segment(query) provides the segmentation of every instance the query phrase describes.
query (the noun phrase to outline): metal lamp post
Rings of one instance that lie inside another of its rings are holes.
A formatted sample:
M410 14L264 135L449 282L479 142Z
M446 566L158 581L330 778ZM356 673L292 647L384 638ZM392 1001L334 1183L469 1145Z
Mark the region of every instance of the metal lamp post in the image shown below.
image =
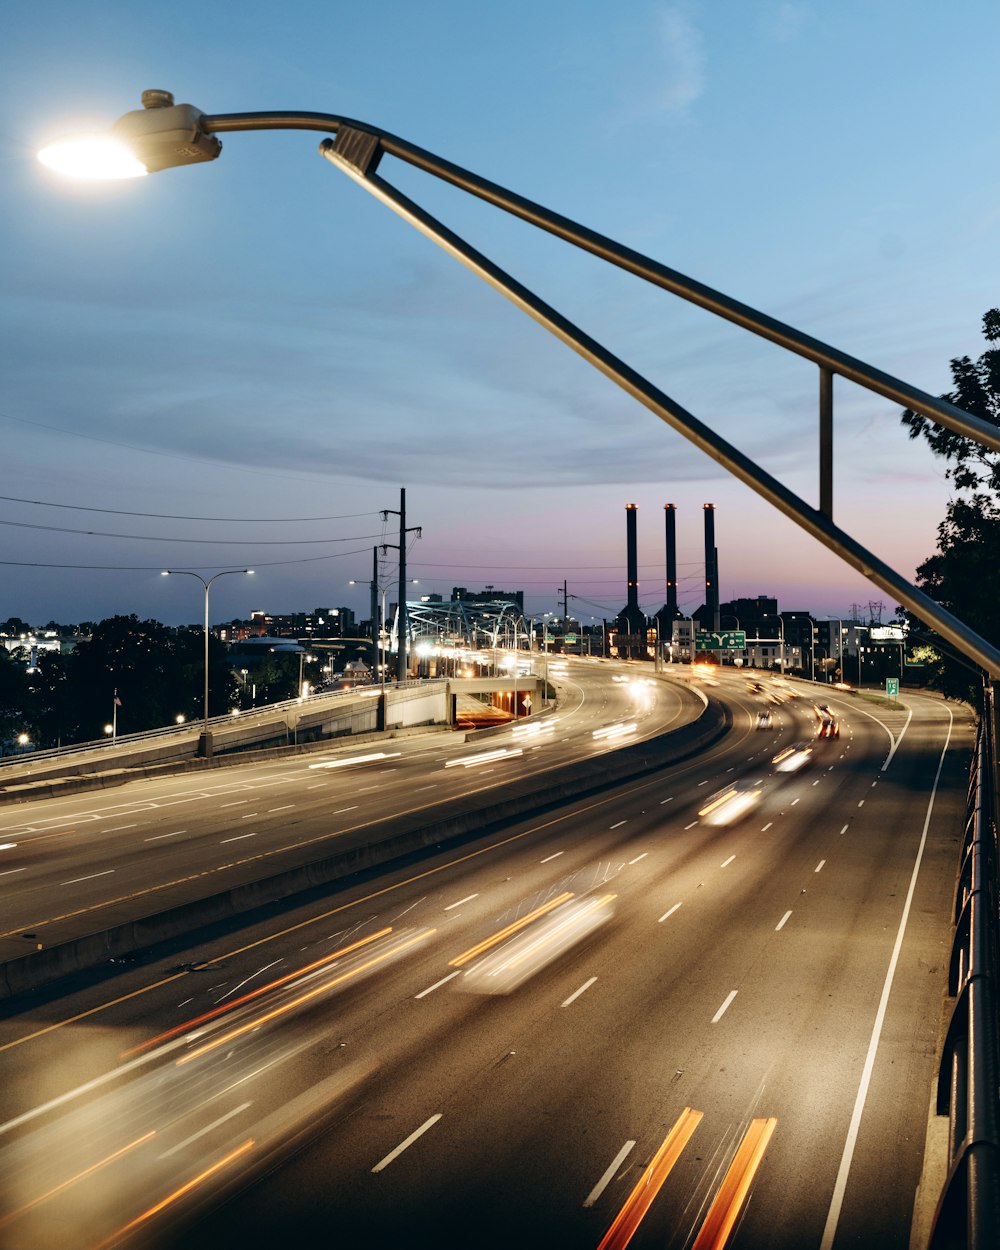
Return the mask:
M132 177L180 165L213 161L222 151L221 133L284 129L326 132L319 152L332 165L497 290L629 394L860 573L932 627L944 638L1000 682L1000 651L833 523L833 378L842 377L1000 453L1000 431L989 422L914 387L513 192L386 131L335 114L295 111L206 114L189 104L177 104L168 90L143 91L141 109L128 112L113 125L111 148L103 141L99 177ZM709 427L398 190L376 171L385 156L403 161L562 240L814 363L820 378L820 509L814 508ZM38 154L42 162L62 172L93 177L96 172L71 144L55 144Z
M200 574L189 570L163 570L161 576L184 575L195 577L204 586L204 683L203 716L204 733L208 733L209 709L209 590L214 581L223 576L234 574L252 575L255 570L248 568L221 571L206 581Z

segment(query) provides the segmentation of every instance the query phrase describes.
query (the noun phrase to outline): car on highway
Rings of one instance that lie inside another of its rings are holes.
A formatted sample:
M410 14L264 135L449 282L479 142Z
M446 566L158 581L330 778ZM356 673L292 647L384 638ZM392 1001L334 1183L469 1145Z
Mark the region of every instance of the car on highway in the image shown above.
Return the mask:
M817 729L817 738L839 738L840 734L840 730L839 723L832 714L824 714L821 719Z
M756 722L756 728L759 730L767 730L771 728L773 723L773 717L769 710L765 709L758 712Z
M773 757L771 762L778 772L796 772L808 764L813 756L813 747L810 743L799 742L784 748Z
M763 784L759 781L740 780L732 783L711 796L697 814L705 824L712 826L728 826L741 819L757 806L763 796Z

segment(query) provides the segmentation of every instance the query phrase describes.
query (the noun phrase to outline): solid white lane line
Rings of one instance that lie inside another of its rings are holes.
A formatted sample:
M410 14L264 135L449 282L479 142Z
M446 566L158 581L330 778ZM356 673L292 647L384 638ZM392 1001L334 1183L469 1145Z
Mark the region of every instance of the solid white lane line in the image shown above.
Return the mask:
M820 873L826 862L825 858L819 862L817 866L814 870L815 873Z
M648 852L645 852L627 862L629 866L633 865L639 862L643 859L647 857Z
M682 905L681 901L675 904L659 918L657 923L661 923L667 919L677 911Z
M561 1003L561 1007L566 1007L570 1005L586 991L590 986L596 982L597 977L593 976L584 983L565 1000Z
M624 825L628 821L624 820L621 820L609 827L612 830L616 829Z
M248 1101L226 1113L210 1124L199 1130L183 1141L175 1145L160 1155L160 1159L165 1159L196 1141L235 1116L239 1114L251 1106L252 1102Z
M564 851L559 851L543 859L540 863L543 864L547 863L564 854Z
M0 873L0 877L26 871L26 868L22 867L23 868L18 868L4 871Z
M148 842L176 836L188 832L185 830L180 830L144 838L144 841Z
M719 867L723 868L727 866L734 861L736 857L735 854L727 858Z
M776 931L781 930L792 915L792 910L787 910L776 926Z
M462 905L479 897L479 893L475 893L445 907L443 910L447 911L462 906Z
M442 1118L442 1113L437 1113L431 1117L422 1125L412 1133L371 1169L374 1174L383 1170L420 1137L426 1131Z
M59 883L62 885L66 885L73 884L100 877L112 874L115 870L111 869L79 878Z
M637 1145L635 1141L631 1140L626 1142L586 1199L583 1204L584 1208L592 1207L597 1202L604 1190L613 1178L629 1153Z
M296 804L288 804L277 807L268 810L268 814L275 812L292 809Z
M226 803L219 806L222 808L227 808L238 805L244 805L250 801L245 799Z
M738 991L734 990L729 993L711 1021L712 1024L717 1023L722 1017L737 995Z
M221 840L220 844L224 844L252 837L258 835L254 832L253 832L242 835L237 835L233 837Z
M819 1250L831 1250L836 1234L858 1135L873 1071L885 1015L924 851L943 764L950 741L954 719L950 709L946 708L949 714L949 724L928 803L921 836L908 888L873 1027L852 1116Z
M684 827L685 831L690 829L699 823L696 819Z
M848 825L844 825L840 832L840 836L842 836L847 830L849 826Z
M773 822L769 822L762 828L761 832L765 832L772 827Z
M435 990L461 974L461 970L457 970L450 973L446 976L429 987L415 995L415 999L421 999L431 993Z
M13 843L5 843L0 845L0 850L12 849L16 849L19 844Z
M352 806L337 810L332 813L333 815L342 814L355 810L357 810L358 805L354 805Z
M327 786L329 783L325 781L319 782L308 785L306 788L307 789L319 788Z

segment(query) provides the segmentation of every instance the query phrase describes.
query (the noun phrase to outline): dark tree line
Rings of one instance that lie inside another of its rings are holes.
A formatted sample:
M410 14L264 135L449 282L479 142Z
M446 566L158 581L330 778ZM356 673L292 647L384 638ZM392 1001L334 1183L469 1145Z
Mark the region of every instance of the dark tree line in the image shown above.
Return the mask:
M195 722L203 715L204 681L204 633L195 627L171 628L153 620L141 620L134 615L112 617L95 625L89 640L67 653L41 652L35 669L28 672L22 660L0 649L0 741L14 742L24 732L38 748L104 738L104 728L116 714L117 732L123 734L174 724L179 716ZM212 717L249 704L238 675L233 671L225 644L209 637L209 712ZM298 666L295 656L273 656L261 676L257 703L291 697L297 686Z
M938 549L917 568L917 585L991 644L1000 647L1000 611L996 589L1000 586L1000 456L907 409L901 417L912 438L924 437L935 454L948 462L946 473L956 491L938 528ZM965 355L950 362L954 389L942 397L1000 429L1000 309L990 309L982 319L984 336L989 346L976 361ZM982 680L955 656L948 645L931 636L928 657L932 685L947 694L978 702ZM927 628L910 617L916 638Z

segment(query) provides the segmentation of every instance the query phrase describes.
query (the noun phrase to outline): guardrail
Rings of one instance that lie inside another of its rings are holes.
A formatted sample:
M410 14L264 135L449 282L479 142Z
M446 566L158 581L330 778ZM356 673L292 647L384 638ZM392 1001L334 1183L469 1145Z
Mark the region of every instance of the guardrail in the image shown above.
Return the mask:
M929 1244L930 1250L951 1250L952 1246L976 1250L995 1250L1000 1244L1000 1023L997 1016L998 1000L998 857L995 780L994 709L989 688L971 772L967 821L955 907L955 929L949 973L949 993L956 998L941 1057L937 1090L937 1113L949 1116L948 1175L938 1203Z
M119 734L85 742L58 747L0 756L0 768L44 760L63 759L78 753L104 750L137 744L150 739L201 735L206 724L203 719L192 721L125 734ZM239 718L248 720L256 716L270 716L277 712L316 704L319 699L339 700L357 696L358 690L379 690L379 685L366 685L335 691L325 691L310 695L303 699L296 698L246 709L239 712ZM446 678L412 679L387 684L386 689L403 689L417 686L432 687L442 684ZM231 724L236 717L231 712L208 718L208 728Z

